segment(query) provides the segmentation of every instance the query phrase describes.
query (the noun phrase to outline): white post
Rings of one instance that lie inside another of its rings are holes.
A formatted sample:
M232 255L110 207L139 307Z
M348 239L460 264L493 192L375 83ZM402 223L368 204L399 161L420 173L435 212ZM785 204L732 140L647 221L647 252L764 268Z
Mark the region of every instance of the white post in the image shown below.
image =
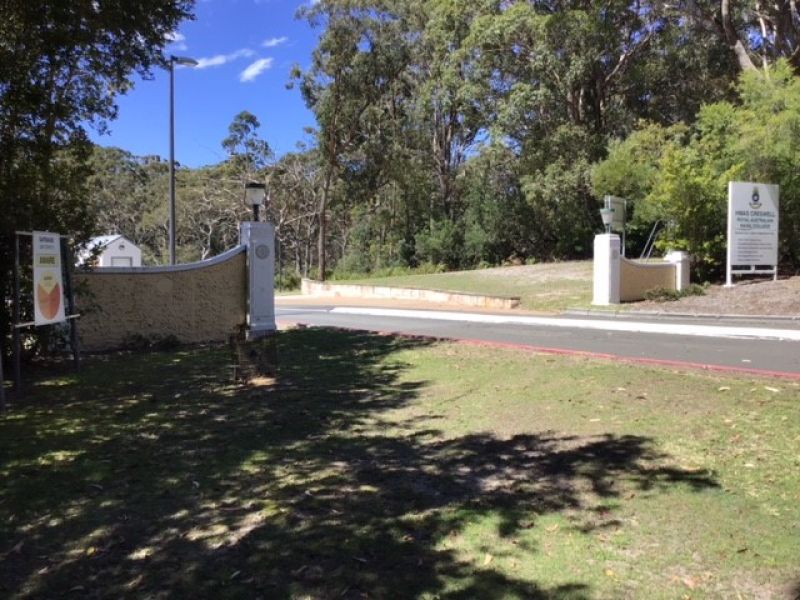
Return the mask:
M263 222L241 222L240 227L240 244L247 245L248 283L248 339L255 339L276 331L274 300L274 227L271 223Z
M675 266L675 281L676 291L682 291L688 288L690 284L690 277L689 272L690 264L689 253L682 251L670 251L663 259Z
M728 187L727 215L726 236L726 282L723 287L734 287L732 271L734 225L733 202L733 182L729 182Z
M593 286L593 304L598 305L620 304L620 237L615 234L601 234L595 236L594 243Z

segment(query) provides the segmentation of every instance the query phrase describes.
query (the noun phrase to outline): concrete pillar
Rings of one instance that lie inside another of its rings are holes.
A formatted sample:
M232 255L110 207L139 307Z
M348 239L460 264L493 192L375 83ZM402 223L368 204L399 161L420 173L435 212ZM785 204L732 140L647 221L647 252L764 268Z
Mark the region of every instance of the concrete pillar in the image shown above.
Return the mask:
M690 277L689 273L690 265L689 253L682 251L670 251L663 259L675 266L675 283L677 291L682 291L688 288L690 284Z
M594 245L593 280L593 299L592 304L597 305L620 304L620 237L615 234L601 234L595 236Z
M240 223L240 244L247 245L248 291L248 328L247 339L255 339L267 335L277 330L275 319L274 296L274 227L271 223L250 221Z

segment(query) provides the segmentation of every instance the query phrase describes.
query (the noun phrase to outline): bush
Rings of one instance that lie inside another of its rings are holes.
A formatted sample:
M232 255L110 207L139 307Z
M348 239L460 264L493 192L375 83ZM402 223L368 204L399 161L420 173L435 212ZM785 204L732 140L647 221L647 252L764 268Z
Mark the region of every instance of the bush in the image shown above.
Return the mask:
M416 234L415 243L417 256L420 261L426 261L436 264L444 264L452 270L462 266L464 258L464 237L463 224L455 223L449 220L443 220L435 223L431 230Z
M662 287L654 288L645 292L645 299L651 301L660 302L675 301L688 296L700 296L705 295L705 288L698 284L692 284L688 287L681 291L663 288Z
M122 344L122 348L136 352L165 351L173 350L180 346L181 343L177 336L170 334L164 336L157 334L147 336L137 333L126 335Z
M346 281L350 280L378 278L413 275L420 275L440 273L447 271L445 265L426 262L416 267L399 266L387 267L366 272L362 271L352 271L337 267L328 279L332 281Z
M300 274L294 271L287 271L289 270L276 274L275 284L277 290L296 290L300 288Z
M724 275L727 231L727 189L729 181L753 181L780 185L780 236L779 261L785 269L800 269L800 179L797 175L797 165L800 159L800 81L787 61L781 60L766 73L754 71L743 73L738 83L740 102L718 102L704 105L687 135L684 126L663 127L648 125L634 133L625 141L611 144L609 158L593 168L594 193L625 195L634 201L633 237L641 237L643 226L660 220L667 226L655 247L687 250L693 256L692 271L695 278L718 280Z

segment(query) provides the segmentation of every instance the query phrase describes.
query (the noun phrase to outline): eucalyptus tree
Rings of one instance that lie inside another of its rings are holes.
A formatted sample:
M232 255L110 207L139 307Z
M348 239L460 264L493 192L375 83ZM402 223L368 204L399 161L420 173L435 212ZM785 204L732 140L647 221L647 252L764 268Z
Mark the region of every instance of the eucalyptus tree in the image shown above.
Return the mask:
M309 7L306 14L313 25L322 24L325 28L318 45L312 53L312 66L306 74L295 69L294 76L300 83L300 88L307 105L314 111L318 123L317 137L320 157L324 169L321 193L318 198L317 215L318 222L317 263L320 279L324 280L327 272L326 253L328 211L333 190L342 171L344 155L353 145L357 132L359 118L367 103L359 95L368 91L359 88L356 67L363 32L359 19L359 12L368 11L357 3L322 0Z
M2 232L6 234L16 228L49 228L70 230L85 235L92 226L82 201L82 186L88 173L84 168L91 149L85 130L87 124L103 130L116 115L115 96L129 89L133 72L148 77L151 68L163 62L162 52L168 37L183 19L190 17L191 0L133 0L125 3L79 0L72 2L52 2L44 0L3 0L0 11L0 211L3 216Z
M473 73L489 81L491 90L482 103L486 126L494 139L504 141L515 151L521 164L520 175L526 197L534 209L537 227L533 231L535 252L542 257L577 256L588 253L591 237L598 225L597 207L590 180L591 165L604 156L609 139L628 134L642 117L670 123L693 117L703 100L723 98L735 70L731 61L722 56L719 46L702 37L691 37L683 19L657 0L588 2L581 0L498 1L474 21L467 44L473 46L477 64Z
M317 237L317 209L322 188L323 168L315 150L302 150L288 153L277 161L270 173L271 201L268 208L271 220L276 225L276 234L280 247L281 268L292 264L296 274L306 277L310 274L314 260L314 244Z
M693 25L698 33L715 36L726 46L742 71L762 69L766 72L767 68L781 58L787 59L796 73L800 73L800 14L796 0L763 1L759 0L676 0L664 2L663 6L674 14L679 15L687 25Z
M263 175L267 167L274 158L274 154L267 141L260 137L259 132L261 125L257 117L245 109L236 115L228 128L229 134L221 143L228 154L228 163L242 178L243 182Z
M90 162L91 174L88 180L86 196L96 231L103 234L120 233L142 247L145 262L161 262L168 251L168 220L167 207L163 201L168 189L168 162L157 156L139 157L119 148L94 146Z

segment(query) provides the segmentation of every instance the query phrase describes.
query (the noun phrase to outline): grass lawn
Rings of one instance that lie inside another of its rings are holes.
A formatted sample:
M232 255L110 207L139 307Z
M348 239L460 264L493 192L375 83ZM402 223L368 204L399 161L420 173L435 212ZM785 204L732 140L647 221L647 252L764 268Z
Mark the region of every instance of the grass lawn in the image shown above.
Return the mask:
M331 283L352 283L406 287L507 296L520 296L521 307L530 310L553 312L573 307L590 307L592 296L592 261L545 263L537 265L484 269L434 274L408 275L341 281L331 281Z
M227 348L95 358L79 375L39 376L28 398L0 421L0 598L425 598L430 599L627 598L794 598L800 591L800 386L791 382L618 365L608 362L346 332L298 330L280 334L278 376L251 386L233 384Z

